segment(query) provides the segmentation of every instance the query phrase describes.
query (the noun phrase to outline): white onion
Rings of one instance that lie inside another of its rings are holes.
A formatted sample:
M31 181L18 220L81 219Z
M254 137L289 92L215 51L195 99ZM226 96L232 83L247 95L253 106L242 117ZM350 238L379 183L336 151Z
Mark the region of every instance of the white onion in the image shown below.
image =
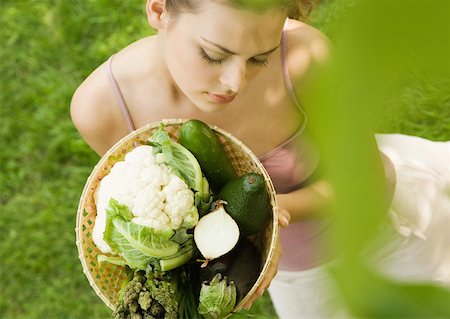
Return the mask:
M199 250L207 261L217 258L231 251L238 242L240 233L238 225L234 220L225 210L222 204L222 202L218 201L215 210L202 217L199 221L194 230L194 240Z

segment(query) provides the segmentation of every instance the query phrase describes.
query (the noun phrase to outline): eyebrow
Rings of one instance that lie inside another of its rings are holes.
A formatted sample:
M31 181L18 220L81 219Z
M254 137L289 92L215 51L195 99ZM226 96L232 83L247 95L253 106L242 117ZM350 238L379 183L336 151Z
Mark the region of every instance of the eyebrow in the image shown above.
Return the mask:
M201 37L201 39L210 44L215 46L224 52L231 55L236 55L238 54L226 48L221 45L214 42ZM266 52L255 55L255 56L266 55L273 52L274 51L280 47L280 44L274 48L267 51Z

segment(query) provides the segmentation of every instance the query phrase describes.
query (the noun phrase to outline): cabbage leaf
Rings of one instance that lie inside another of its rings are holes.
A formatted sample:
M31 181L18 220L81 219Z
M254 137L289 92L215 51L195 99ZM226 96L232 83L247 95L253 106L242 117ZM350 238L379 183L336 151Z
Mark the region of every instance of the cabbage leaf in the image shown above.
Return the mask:
M212 196L211 196L208 182L202 173L200 165L194 155L186 148L180 144L171 140L169 134L164 130L164 126L162 123L159 128L151 137L148 141L149 145L156 147L163 153L165 162L170 168L172 172L186 182L189 188L190 188L196 192L196 206L200 208L208 203L210 204Z
M129 220L127 210L130 210L124 205L120 205L116 200L111 199L108 207L106 211L107 213L106 225L104 235L104 239L115 253L122 255L128 265L132 268L145 269L148 263L151 258L161 258L174 255L179 251L180 245L170 239L176 231L169 229L158 231L150 227L136 224Z
M198 311L205 319L211 319L224 318L228 316L234 308L236 301L236 286L232 280L228 285L226 276L222 277L221 273L217 273L210 282L203 282L201 288L199 300Z

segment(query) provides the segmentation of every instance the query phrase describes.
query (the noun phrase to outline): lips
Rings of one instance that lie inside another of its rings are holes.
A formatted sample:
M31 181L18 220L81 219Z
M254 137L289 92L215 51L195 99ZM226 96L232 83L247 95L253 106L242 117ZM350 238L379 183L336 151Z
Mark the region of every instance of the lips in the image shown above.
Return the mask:
M222 104L224 104L232 102L236 96L237 95L222 95L218 94L208 93L208 96L211 101L215 103Z

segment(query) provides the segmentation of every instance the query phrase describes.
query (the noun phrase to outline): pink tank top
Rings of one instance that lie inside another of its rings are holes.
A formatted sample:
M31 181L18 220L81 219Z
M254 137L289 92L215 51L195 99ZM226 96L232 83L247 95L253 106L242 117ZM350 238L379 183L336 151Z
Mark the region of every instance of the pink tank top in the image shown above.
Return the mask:
M288 139L270 151L258 157L270 175L277 193L288 193L307 185L315 178L319 161L318 153L313 144L306 136L304 132L307 122L307 117L298 100L288 72L287 57L287 39L285 30L283 30L281 43L282 69L285 83L292 100L304 118L303 122L297 131ZM293 223L289 227L281 229L280 237L283 248L283 254L280 260L279 269L295 271L309 269L330 260L335 257L325 251L322 242L324 236L333 224L333 220L325 219ZM111 68L113 56L108 59L107 73L116 95L129 132L135 129L132 118L128 110L127 106Z

